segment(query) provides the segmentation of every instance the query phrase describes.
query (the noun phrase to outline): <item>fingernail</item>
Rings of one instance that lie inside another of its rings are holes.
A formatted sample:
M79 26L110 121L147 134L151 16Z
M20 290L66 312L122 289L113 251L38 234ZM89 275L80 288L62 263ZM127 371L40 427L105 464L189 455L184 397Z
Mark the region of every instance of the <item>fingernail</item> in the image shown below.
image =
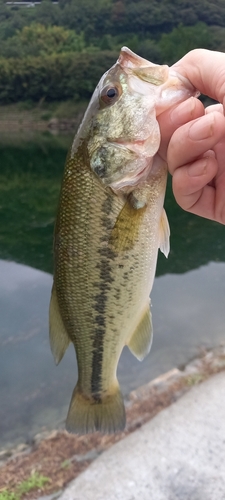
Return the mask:
M213 131L214 117L212 113L210 113L198 119L190 126L188 135L191 140L193 140L197 141L207 139L207 138L212 136L213 135Z
M172 110L171 109L170 118L173 124L177 126L183 125L187 120L188 119L190 120L193 112L195 108L196 103L195 98L191 97L177 106ZM188 118L187 116L188 113Z
M198 160L191 165L187 170L189 176L191 177L195 177L200 176L206 173L207 168L208 158L203 158L199 160Z
M213 150L209 150L203 154L203 157L207 158L211 157L209 158L216 158L216 154L215 153Z

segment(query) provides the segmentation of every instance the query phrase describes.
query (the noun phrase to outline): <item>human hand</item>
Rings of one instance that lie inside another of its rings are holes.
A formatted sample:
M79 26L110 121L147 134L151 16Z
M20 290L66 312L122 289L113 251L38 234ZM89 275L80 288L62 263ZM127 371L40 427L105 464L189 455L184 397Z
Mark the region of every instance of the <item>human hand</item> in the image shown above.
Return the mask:
M159 151L162 156L167 159L169 170L173 177L173 189L176 200L182 208L196 214L225 224L225 121L223 104L225 106L225 54L201 49L197 49L190 52L174 65L177 72L188 78L191 82L201 93L205 94L221 103L204 109L202 103L195 98L191 98L159 116L162 139L162 143Z

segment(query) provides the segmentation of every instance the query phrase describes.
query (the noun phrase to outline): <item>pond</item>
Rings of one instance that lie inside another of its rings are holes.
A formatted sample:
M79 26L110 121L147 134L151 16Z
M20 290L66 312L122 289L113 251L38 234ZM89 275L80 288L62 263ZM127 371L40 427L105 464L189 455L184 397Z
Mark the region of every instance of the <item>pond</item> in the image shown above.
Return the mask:
M71 345L58 368L54 364L48 341L48 310L52 278L52 238L55 214L65 158L72 140L72 136L54 136L36 133L29 135L1 135L0 144L0 291L0 448L10 447L22 442L28 442L38 432L63 426L73 389L76 383L77 371L74 351ZM181 367L203 350L224 343L225 309L224 305L225 289L225 227L186 213L177 206L172 194L169 180L165 205L171 228L171 251L168 259L159 254L156 278L151 296L154 333L152 351L141 364L124 348L118 368L118 377L124 394L176 366Z

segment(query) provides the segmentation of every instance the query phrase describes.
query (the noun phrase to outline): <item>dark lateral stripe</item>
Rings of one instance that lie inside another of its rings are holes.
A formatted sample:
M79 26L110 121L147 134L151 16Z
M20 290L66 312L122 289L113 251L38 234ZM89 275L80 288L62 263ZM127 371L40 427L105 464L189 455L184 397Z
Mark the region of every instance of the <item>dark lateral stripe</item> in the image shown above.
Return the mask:
M102 384L102 369L104 349L104 338L106 331L106 321L105 313L106 315L107 294L111 287L110 286L114 280L112 273L111 263L115 256L114 252L108 248L99 248L99 261L96 267L99 269L99 282L94 285L96 285L97 293L95 297L95 306L96 314L93 335L92 376L91 374L91 391L93 399L97 402L101 402ZM110 233L112 223L109 216L112 209L112 196L108 195L102 206L102 217L101 221L103 234Z

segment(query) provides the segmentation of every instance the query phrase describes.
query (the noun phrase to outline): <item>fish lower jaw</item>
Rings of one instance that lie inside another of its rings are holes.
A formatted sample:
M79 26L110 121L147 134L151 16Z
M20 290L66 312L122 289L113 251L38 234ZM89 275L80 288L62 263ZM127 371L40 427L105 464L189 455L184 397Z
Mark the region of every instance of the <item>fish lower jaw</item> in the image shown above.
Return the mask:
M170 77L175 79L178 80L179 84L183 86L184 89L185 87L188 92L189 90L190 95L196 97L197 97L201 94L200 93L193 85L188 78L187 78L178 72L173 67L169 69L169 73Z

